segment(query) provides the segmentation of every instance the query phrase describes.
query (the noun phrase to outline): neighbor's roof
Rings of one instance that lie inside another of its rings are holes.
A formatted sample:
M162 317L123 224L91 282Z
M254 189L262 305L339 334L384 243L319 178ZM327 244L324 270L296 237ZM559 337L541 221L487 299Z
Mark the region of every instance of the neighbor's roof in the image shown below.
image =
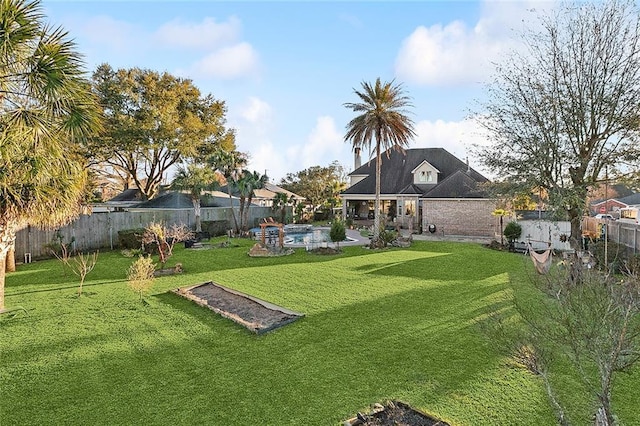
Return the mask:
M425 197L432 198L483 198L488 196L478 188L478 184L487 182L489 180L443 148L418 148L405 150L405 154L393 150L382 153L381 176L381 194L421 194ZM365 194L375 194L375 160L370 160L349 175L366 175L368 176L341 193L346 195ZM437 184L414 184L412 171L425 161L426 161L439 171Z

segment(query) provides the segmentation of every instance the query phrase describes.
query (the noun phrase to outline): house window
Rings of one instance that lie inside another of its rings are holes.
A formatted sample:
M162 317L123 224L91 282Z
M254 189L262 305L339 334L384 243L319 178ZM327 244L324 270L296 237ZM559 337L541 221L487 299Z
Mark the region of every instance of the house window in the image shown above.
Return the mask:
M424 171L420 171L419 178L418 177L419 182L424 183L433 182L433 176L432 171L426 171L422 170Z

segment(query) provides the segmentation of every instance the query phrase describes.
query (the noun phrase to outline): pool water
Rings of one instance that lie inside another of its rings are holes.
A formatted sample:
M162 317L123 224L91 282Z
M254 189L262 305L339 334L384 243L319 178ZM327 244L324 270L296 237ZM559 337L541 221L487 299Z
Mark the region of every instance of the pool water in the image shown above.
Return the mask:
M330 243L331 241L329 228L312 228L305 230L285 231L284 240L284 244L307 245L319 244L326 242ZM356 241L348 237L344 241Z

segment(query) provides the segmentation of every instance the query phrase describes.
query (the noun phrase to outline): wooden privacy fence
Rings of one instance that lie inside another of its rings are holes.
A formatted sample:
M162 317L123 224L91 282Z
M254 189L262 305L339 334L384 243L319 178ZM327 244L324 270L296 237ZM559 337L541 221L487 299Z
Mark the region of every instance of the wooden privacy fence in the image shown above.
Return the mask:
M118 231L128 229L143 228L152 222L162 222L169 226L175 224L184 224L193 229L195 225L195 216L193 209L141 209L132 211L94 213L90 215L82 215L70 224L58 229L43 230L29 226L17 232L16 236L15 251L16 261L40 258L51 256L45 246L53 241L58 233L62 237L65 244L73 240L73 249L84 252L100 249L112 249L118 247ZM230 207L218 207L214 208L201 208L201 221L219 221L226 220L232 228L233 220ZM259 219L273 215L272 209L268 207L251 206L249 213L249 223L252 227ZM239 212L237 208L234 213L239 217Z
M602 227L607 227L607 232L609 240L626 246L633 250L633 253L638 253L640 250L640 225L623 221L607 221L603 219L598 219L591 217L585 217L582 222L583 235L591 237L599 237L602 233Z

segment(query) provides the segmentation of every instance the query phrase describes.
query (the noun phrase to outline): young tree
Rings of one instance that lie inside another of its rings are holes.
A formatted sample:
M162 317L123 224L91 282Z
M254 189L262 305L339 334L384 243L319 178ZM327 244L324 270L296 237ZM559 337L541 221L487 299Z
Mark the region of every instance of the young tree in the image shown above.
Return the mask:
M82 296L83 286L86 277L94 268L97 262L98 258L98 251L91 254L87 253L87 254L80 253L71 260L69 259L66 260L67 265L72 272L80 278L80 284L78 290L78 296Z
M620 175L637 169L640 147L637 140L640 120L640 26L638 11L633 2L619 1L578 3L568 4L553 16L541 15L541 30L523 33L525 53L515 53L498 65L495 81L489 88L489 100L482 105L478 115L480 123L488 130L492 143L478 150L478 157L495 176L521 188L542 188L547 192L549 205L571 220L573 244L580 239L580 220L584 212L588 189L604 179L604 170Z
M109 65L103 64L93 73L93 87L100 101L107 123L105 134L88 142L87 149L96 162L104 163L114 169L121 170L121 174L131 178L146 198L151 199L156 195L168 169L183 159L191 158L202 160L219 148L230 150L235 148L233 131L225 128L226 107L223 101L215 100L211 95L203 96L190 80L177 78L169 74L135 68L114 71Z
M143 296L150 290L153 285L155 276L154 275L155 268L156 266L150 256L145 257L141 255L136 261L131 264L127 272L127 279L129 288L137 294L139 295L141 303L143 300Z
M617 374L629 370L640 358L640 282L637 276L627 275L623 278L611 276L595 269L585 269L577 257L574 262L550 275L539 277L538 288L548 296L544 318L537 317L525 306L519 306L518 310L530 326L533 347L543 355L539 362L543 364L548 361L549 355L560 349L570 360L599 408L595 414L595 425L616 425L610 398Z
M371 245L379 245L380 229L380 180L382 157L382 152L391 149L397 150L402 152L404 147L408 145L411 138L415 136L412 120L408 117L406 109L412 106L409 96L405 95L402 85L392 82L381 83L379 77L373 85L367 82L362 82L362 91L354 90L355 94L360 98L360 102L354 103L345 103L344 106L359 114L348 123L344 139L352 144L354 150L366 146L371 152L371 145L375 143L376 171L375 205L374 212L374 232Z
M0 170L0 190L2 197L0 204L0 309L4 308L5 261L7 252L14 244L16 231L27 224L46 226L60 226L78 214L87 176L77 142L93 135L100 127L99 113L88 82L83 79L84 71L81 58L63 28L46 25L40 1L0 0L0 156L2 163Z
M194 208L196 232L202 232L201 221L201 199L204 192L208 190L215 190L220 186L216 176L215 171L208 167L196 164L190 164L186 167L180 167L171 185L173 189L188 191Z

